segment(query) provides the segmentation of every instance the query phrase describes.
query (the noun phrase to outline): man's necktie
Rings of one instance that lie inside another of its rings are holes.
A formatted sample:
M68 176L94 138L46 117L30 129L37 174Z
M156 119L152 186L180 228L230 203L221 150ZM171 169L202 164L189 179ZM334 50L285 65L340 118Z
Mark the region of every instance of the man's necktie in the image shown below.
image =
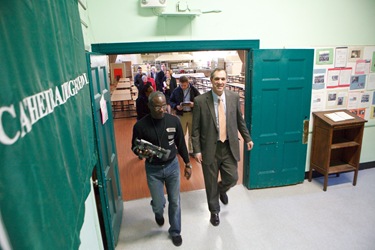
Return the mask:
M223 142L225 142L226 138L227 138L226 125L226 118L223 101L222 102L221 98L218 98L218 111L219 129L220 134L219 136L219 140Z

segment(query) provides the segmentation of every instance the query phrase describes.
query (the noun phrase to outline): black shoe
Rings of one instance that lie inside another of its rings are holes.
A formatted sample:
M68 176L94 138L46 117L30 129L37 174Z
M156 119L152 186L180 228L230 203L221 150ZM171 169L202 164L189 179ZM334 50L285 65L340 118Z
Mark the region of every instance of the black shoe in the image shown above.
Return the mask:
M228 204L228 197L226 193L220 193L220 199L223 204L226 205Z
M220 224L220 220L219 215L218 213L211 213L211 216L210 221L213 226L218 226Z
M172 241L175 246L181 246L182 242L182 237L179 235L175 236L172 236Z
M155 219L156 223L160 226L163 226L164 224L164 217L163 216L161 217L160 218L155 215Z

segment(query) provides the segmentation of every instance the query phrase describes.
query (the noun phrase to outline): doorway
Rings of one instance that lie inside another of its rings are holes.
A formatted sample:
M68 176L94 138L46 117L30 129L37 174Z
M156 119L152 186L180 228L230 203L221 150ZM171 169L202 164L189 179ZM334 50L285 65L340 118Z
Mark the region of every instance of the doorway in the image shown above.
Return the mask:
M259 40L238 40L236 41L187 41L165 42L127 43L105 44L96 44L92 45L92 51L107 55L128 54L174 52L195 51L210 51L233 50L239 50L243 51L244 60L244 64L248 66L249 54L249 50L259 48ZM144 163L137 158L130 150L130 140L132 131L131 129L135 122L135 119L119 119L114 122L115 132L117 127L124 128L128 128L121 133L116 133L116 139L125 142L117 146L119 154L119 170L122 175L126 175L126 179L121 181L123 198L124 200L128 200L142 197L144 193L149 196L144 169ZM199 171L195 171L192 178L201 178L193 184L183 182L187 180L182 179L181 184L181 191L187 191L192 189L204 189L203 176ZM249 165L244 162L245 157L241 155L241 160L238 167L242 168ZM250 110L244 110L245 118L249 124L250 115ZM134 171L130 173L125 170L125 165L132 167ZM249 76L249 68L244 66L244 76ZM121 155L124 155L126 163L121 166L120 159ZM245 86L249 86L250 82L249 77L245 77ZM200 169L193 159L192 161L194 169ZM134 184L127 180L134 180ZM132 188L135 184L137 188ZM244 105L249 107L252 105ZM240 182L243 180L240 178Z

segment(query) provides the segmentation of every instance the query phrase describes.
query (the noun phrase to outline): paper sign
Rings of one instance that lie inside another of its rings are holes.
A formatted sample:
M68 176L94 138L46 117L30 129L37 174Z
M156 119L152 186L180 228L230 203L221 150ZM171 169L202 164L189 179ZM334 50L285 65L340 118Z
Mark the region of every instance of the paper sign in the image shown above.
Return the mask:
M104 123L108 120L108 116L107 105L103 95L101 97L100 104L100 108L101 114L102 124L106 124Z

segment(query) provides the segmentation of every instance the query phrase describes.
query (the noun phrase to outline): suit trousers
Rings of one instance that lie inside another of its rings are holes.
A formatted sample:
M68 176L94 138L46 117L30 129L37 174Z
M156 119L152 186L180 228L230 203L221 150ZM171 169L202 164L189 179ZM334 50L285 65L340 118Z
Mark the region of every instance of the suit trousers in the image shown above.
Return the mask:
M191 135L192 133L192 112L184 112L182 116L179 116L183 131L185 138L187 132L189 133L188 138L187 145L189 153L190 153L193 151Z
M206 164L203 157L202 166L206 190L206 193L209 211L212 213L219 213L220 211L219 197L220 193L224 193L228 191L231 187L235 186L238 180L238 167L237 162L233 156L231 152L228 139L224 143L220 141L217 142L215 157L214 162ZM218 181L219 172L222 180Z

